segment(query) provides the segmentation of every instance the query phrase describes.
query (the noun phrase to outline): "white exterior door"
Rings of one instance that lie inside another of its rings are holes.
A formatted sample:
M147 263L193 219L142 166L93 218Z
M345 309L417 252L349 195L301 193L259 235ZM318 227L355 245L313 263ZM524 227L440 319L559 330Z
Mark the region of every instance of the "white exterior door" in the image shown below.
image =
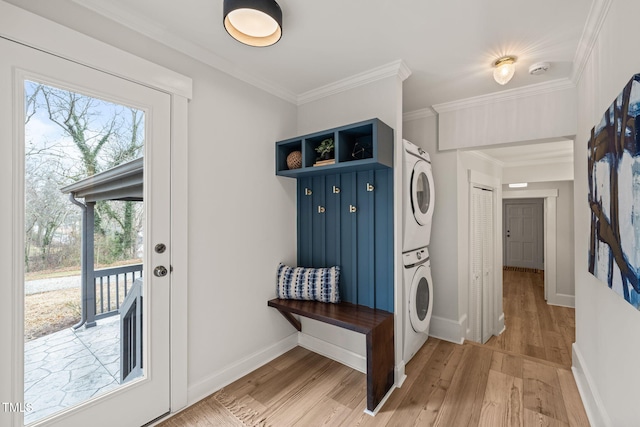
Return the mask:
M0 350L0 393L11 396L12 410L0 414L0 426L23 426L24 413L35 409L32 402L24 402L24 309L25 151L25 81L32 81L138 109L145 115L144 175L143 262L144 266L142 312L144 316L142 333L143 369L141 377L53 414L47 420L47 425L58 426L140 426L170 411L169 319L170 273L160 278L152 274L154 267L163 266L170 270L170 144L171 100L169 95L4 39L0 38L0 142L0 180L4 204L0 212L0 232L4 237L0 244L0 293L5 296L0 301L0 341L11 345L10 351ZM161 253L151 250L160 242L169 249Z

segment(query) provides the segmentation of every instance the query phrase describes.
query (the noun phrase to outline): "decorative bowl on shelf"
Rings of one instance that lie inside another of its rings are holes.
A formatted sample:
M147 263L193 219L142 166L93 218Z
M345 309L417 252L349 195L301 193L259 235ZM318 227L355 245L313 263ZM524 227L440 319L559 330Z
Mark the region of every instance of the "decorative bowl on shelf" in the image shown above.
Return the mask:
M293 151L287 156L286 161L288 169L296 169L301 168L302 164L302 160L301 151Z

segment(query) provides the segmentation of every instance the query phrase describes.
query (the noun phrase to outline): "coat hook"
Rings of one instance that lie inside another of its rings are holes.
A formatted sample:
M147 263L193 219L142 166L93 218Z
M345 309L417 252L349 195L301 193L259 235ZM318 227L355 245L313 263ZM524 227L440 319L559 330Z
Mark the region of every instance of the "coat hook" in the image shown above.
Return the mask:
M323 213L325 212L325 208L324 206L320 206L319 204L318 209L318 213Z
M349 212L351 213L355 213L357 210L356 206L352 205L350 205L349 208Z
M370 192L374 191L374 187L375 188L372 184L368 183L366 185L366 191Z
M340 188L335 186L334 184L333 189L333 193L336 194L340 193Z
M312 190L308 188L305 188L305 192L304 192L306 196L308 196L312 195Z

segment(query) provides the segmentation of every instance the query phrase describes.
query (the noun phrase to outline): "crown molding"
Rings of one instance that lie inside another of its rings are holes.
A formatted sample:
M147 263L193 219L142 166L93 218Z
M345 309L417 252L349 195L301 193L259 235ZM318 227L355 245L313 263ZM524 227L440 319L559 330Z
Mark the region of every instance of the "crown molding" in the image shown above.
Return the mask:
M570 80L576 84L580 79L586 65L593 49L612 2L612 0L594 0L592 4L574 57Z
M423 119L436 116L436 114L432 108L426 108L408 112L403 114L403 121L406 122L416 120Z
M154 40L231 76L293 104L297 102L297 95L271 82L240 70L231 62L198 45L172 33L166 28L159 26L144 18L129 12L123 11L115 7L111 3L100 0L71 0L75 3L130 29Z
M488 105L511 100L515 100L537 95L576 88L576 84L567 78L564 78L521 87L483 95L440 104L433 105L432 107L437 113L441 113L482 106Z
M297 104L301 105L329 96L339 93L361 86L389 77L398 76L403 82L412 73L403 60L397 60L395 61L375 68L318 88L299 94L297 100Z

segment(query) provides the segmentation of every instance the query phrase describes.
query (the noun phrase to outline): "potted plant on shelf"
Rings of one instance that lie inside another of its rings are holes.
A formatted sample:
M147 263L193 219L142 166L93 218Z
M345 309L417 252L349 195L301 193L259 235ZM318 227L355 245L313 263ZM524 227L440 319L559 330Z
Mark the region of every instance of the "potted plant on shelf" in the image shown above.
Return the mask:
M334 151L334 146L335 146L333 138L327 138L320 142L318 147L314 148L319 155L319 160L323 161L331 159Z

